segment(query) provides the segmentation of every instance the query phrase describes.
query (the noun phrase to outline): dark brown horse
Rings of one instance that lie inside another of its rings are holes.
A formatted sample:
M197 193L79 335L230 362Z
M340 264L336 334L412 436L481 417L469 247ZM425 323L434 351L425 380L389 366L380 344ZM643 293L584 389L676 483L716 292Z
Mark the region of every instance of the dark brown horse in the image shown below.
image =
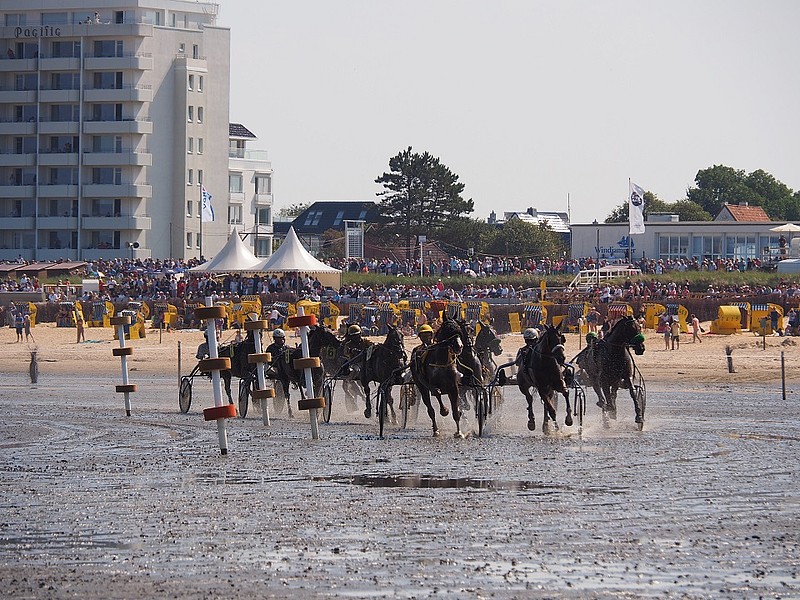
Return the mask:
M431 402L431 393L438 399L440 416L446 416L452 411L457 430L455 436L463 437L460 427L459 382L460 377L457 366L457 360L465 345L462 336L462 329L458 323L445 315L441 325L434 337L434 342L431 346L416 354L411 360L411 369L413 380L419 390L432 423L434 437L439 434L435 411ZM441 397L444 393L450 398L450 411L445 407Z
M461 377L459 384L459 397L461 401L462 410L470 410L470 405L466 398L466 392L473 391L476 399L478 394L482 393L485 383L488 382L487 375L465 321L461 320L456 320L464 347L457 359L457 367Z
M404 348L402 333L394 325L386 324L388 331L384 343L374 345L360 355L359 379L365 395L366 402L365 417L370 419L372 412L370 383L375 382L380 385L399 375L406 364L407 358ZM389 394L387 403L391 410L392 423L396 421L391 394L391 385L386 392ZM399 379L398 384L403 383Z
M500 339L495 331L490 325L479 321L480 330L475 337L474 344L474 348L482 366L484 371L484 380L492 381L495 375L497 370L497 365L494 360L493 356L498 356L502 354L502 348Z
M348 360L345 354L345 345L337 338L330 341L330 344L322 348L320 356L326 377L341 379L342 383L342 388L345 395L345 405L348 412L354 412L357 408L357 398L363 398L363 391L357 380L350 377L341 375L341 371L343 366Z
M289 396L290 384L300 389L301 398L306 398L304 369L294 369L294 360L303 356L301 347L293 348L286 347L280 356L272 356L272 362L268 371L268 376L277 380L281 385L291 414L291 406ZM322 348L339 342L334 332L323 325L309 327L308 340L310 357L319 357ZM323 367L311 369L314 388L312 395L316 398L321 392L324 375Z
M547 434L551 432L551 428L558 429L556 417L557 400L555 396L556 391L566 398L566 406L565 425L570 427L573 423L571 405L569 397L569 390L565 381L563 367L566 360L564 349L565 339L560 330L561 323L556 327L548 325L540 335L539 340L530 352L528 362L521 370L529 370L526 374L532 380L544 405L544 416L542 426L543 433ZM528 428L532 431L536 429L531 398L528 402Z
M574 362L583 369L598 398L598 405L603 410L604 418L616 419L617 414L616 403L617 392L620 387L628 390L634 403L635 421L641 430L644 423L644 398L637 393L633 382L635 367L628 348L633 347L636 355L644 354L644 337L637 321L632 316L624 316L613 326L603 340L599 340L589 345L575 357Z

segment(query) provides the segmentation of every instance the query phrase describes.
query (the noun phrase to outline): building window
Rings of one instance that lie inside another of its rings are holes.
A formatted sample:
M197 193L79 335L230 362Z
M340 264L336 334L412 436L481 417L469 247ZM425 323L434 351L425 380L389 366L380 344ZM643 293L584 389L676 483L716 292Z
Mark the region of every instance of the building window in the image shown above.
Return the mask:
M729 258L748 260L747 259L757 258L756 237L754 233L749 235L730 235L726 237L726 257Z
M194 140L192 137L188 137L187 142L187 154L191 154L193 153L193 149L194 143L193 145Z
M344 211L337 211L337 215L333 223L333 227L337 227L342 224L341 223L344 215Z
M204 173L202 169L198 169L197 176L197 182L198 186L202 186L203 184L204 177Z
M313 227L318 225L323 214L323 211L310 211L307 215L304 226L309 227Z
M198 233L196 237L196 248L198 248L198 250L201 246L202 240L202 234Z
M722 256L722 235L694 235L692 238L692 256L701 261L705 259L716 260Z
M23 13L19 14L12 14L10 13L5 15L5 26L22 26L26 25L26 14Z
M256 224L265 225L271 225L271 208L258 208L256 215Z
M197 110L197 120L198 124L203 122L204 114L204 109L201 105Z
M188 90L192 91L194 88L194 82L195 76L191 73L188 77Z
M188 169L187 176L187 185L193 185L194 181L194 174L193 169Z
M122 169L118 167L116 168L92 168L92 183L96 185L121 185L122 181Z
M199 45L195 45L197 44L193 45L193 59L199 59Z
M192 232L187 232L186 235L186 247L188 248L192 248Z
M229 224L242 224L242 219L243 209L242 205L238 204L230 204L228 210L228 220Z
M94 57L101 58L109 58L116 57L118 58L123 56L123 44L122 40L98 40L94 42Z
M243 193L243 179L242 174L238 173L229 174L229 193Z
M203 92L204 82L204 76L199 76L198 83L198 92Z
M179 45L178 52L181 54L185 53L185 43L179 43ZM172 17L173 23L173 28L174 26L174 22L175 16L173 13Z
M193 122L194 118L194 106L189 105L191 106L188 106L187 119L188 122Z
M659 238L659 259L674 259L687 258L689 254L689 239L688 235L661 235Z
M255 175L255 190L256 194L271 194L271 176L267 175Z
M192 211L193 209L193 202L192 200L188 200L186 204L186 216L188 217L192 217L193 215Z
M198 138L197 150L197 154L203 154L204 146L204 142L203 138Z

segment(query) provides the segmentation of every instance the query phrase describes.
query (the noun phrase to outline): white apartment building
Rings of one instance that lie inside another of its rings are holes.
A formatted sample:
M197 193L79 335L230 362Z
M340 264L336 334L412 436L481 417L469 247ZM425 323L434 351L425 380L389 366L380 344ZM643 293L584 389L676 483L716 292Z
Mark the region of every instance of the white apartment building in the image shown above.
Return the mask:
M272 169L266 151L247 149L248 142L256 139L255 135L243 125L236 123L230 123L229 170L229 189L227 221L232 229L244 234L244 242L257 257L269 257L272 253L273 229L272 208L273 204L272 183ZM214 256L206 253L206 257Z
M191 258L201 253L210 258L224 245L234 224L226 219L229 199L239 200L238 194L229 194L233 172L250 173L237 165L240 157L229 159L231 145L242 141L229 139L230 30L216 25L218 4L191 0L0 0L0 78L0 259L55 260L61 258L73 260L119 257ZM271 208L271 194L253 193L249 217L269 217L269 226L259 233L271 234L271 209L262 215L255 208ZM215 221L200 223L201 186L214 196ZM272 175L268 164L252 164L254 172Z

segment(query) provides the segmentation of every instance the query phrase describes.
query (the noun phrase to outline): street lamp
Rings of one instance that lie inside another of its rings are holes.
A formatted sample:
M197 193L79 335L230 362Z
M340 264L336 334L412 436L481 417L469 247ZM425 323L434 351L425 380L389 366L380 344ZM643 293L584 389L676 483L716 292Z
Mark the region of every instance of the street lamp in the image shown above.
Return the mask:
M600 282L600 267L599 262L600 256L600 252L599 225L596 219L593 221L593 225L596 226L596 284L599 288Z
M134 258L135 249L138 249L141 245L137 242L128 242L126 247L130 248L131 254L131 260L135 259Z

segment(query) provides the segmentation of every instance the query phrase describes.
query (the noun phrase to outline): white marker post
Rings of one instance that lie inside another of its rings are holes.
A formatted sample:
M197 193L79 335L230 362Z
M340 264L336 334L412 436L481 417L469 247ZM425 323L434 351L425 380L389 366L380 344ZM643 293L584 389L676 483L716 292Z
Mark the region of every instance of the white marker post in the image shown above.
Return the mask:
M248 362L251 364L255 363L257 376L258 389L252 391L253 402L260 401L260 405L262 412L262 420L264 426L271 426L270 420L268 400L275 397L275 391L271 388L266 388L265 363L271 362L271 354L262 352L262 341L261 332L269 328L269 323L265 320L257 320L253 321L245 321L244 326L245 331L254 333L254 341L255 353L248 356Z
M298 327L301 339L301 347L302 357L294 360L293 365L295 369L303 369L307 393L314 395L312 368L320 368L320 357L310 357L310 352L308 340L309 326L316 325L316 315L304 315L304 309L301 305L298 309L298 315L287 320L289 327ZM326 405L324 398L311 397L303 399L298 402L298 410L309 410L309 415L313 439L319 439L318 422L318 410Z
M110 322L112 326L116 326L119 343L119 347L112 349L113 356L117 356L121 358L122 380L122 385L116 385L116 392L124 394L124 403L127 417L131 417L131 408L130 393L138 391L136 384L129 384L128 374L127 357L133 354L133 348L125 346L125 327L130 325L132 319L128 316L118 316L110 318Z
M235 406L228 404L223 404L220 374L220 370L230 370L230 358L219 358L215 319L224 317L226 309L222 306L213 306L213 301L211 297L206 297L206 306L196 309L195 314L196 318L206 321L206 335L208 340L209 358L199 361L199 372L210 372L212 376L212 387L214 399L214 407L203 410L205 421L216 420L220 450L223 456L228 454L226 425L225 419L237 416Z

